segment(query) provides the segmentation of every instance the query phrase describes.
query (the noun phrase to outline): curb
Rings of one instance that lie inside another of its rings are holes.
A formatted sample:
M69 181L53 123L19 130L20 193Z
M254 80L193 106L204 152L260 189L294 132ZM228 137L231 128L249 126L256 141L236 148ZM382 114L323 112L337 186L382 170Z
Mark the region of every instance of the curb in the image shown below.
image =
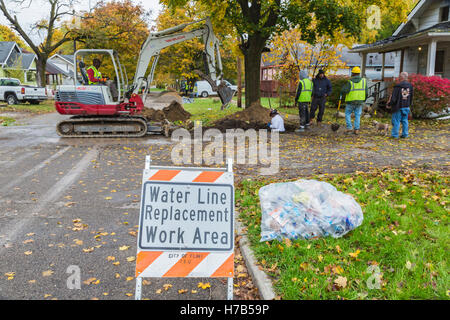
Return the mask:
M273 289L272 282L266 274L261 270L260 270L256 264L256 259L249 245L249 241L246 235L242 230L242 224L235 219L235 227L237 231L237 235L242 237L239 241L240 250L243 257L248 270L258 290L261 300L273 300L276 296Z

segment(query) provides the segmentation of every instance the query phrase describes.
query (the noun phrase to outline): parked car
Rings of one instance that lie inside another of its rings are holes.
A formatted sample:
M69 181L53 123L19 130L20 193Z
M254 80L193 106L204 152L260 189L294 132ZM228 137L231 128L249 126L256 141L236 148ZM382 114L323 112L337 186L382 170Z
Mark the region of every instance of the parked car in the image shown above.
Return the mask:
M26 85L22 85L19 79L13 78L0 78L0 100L5 101L10 105L15 104L26 102L33 104L38 104L43 101L47 100L47 90L46 88L30 86Z
M217 95L217 92L213 91L211 86L206 80L202 80L200 81L196 81L194 87L194 94L198 97L203 97L205 98L211 95ZM229 88L230 87L233 91L237 92L237 86L232 84L226 80L223 80ZM219 85L221 80L217 80L217 85Z

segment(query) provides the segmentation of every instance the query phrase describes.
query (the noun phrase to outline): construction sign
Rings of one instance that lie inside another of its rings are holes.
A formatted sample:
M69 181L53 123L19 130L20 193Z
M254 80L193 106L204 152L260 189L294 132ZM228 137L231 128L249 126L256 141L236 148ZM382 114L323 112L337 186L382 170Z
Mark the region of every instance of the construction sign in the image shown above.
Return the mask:
M234 194L233 175L230 163L227 168L220 169L214 168L189 168L150 166L150 160L148 157L143 176L142 192L137 245L136 272L137 279L145 277L226 277L232 280L234 273Z

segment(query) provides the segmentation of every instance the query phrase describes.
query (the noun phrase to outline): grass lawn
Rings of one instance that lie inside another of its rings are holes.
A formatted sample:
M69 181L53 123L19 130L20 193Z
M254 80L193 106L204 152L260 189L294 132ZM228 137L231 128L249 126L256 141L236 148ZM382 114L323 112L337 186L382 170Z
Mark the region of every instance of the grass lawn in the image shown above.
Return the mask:
M2 117L0 113L0 126L9 126L14 125L14 124L16 120L14 118L3 116Z
M29 103L14 105L8 105L5 107L0 108L0 112L27 112L35 114L41 114L45 113L56 112L56 110L54 104L54 100L46 100L37 105L33 104L27 104Z
M339 175L326 175L311 178L331 183L340 191L351 194L362 207L364 214L364 220L362 225L341 238L335 239L330 237L313 240L294 240L259 242L261 213L258 195L259 188L277 180L243 180L236 189L236 209L246 227L252 248L261 266L273 279L275 289L280 298L292 300L303 299L448 299L450 294L448 261L449 243L449 178L434 172L423 173L416 171L407 171L401 172L385 169L370 173L362 173ZM379 270L380 288L373 287Z

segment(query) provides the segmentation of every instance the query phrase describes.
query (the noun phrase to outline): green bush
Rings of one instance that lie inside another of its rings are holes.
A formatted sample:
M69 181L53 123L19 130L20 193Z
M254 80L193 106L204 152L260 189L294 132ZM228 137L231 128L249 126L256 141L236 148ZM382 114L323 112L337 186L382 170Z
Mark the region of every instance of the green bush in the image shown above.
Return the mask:
M327 100L327 102L328 106L337 108L339 100L340 94L341 89L350 78L349 76L333 75L331 75L327 78L331 81L332 87L332 91L331 95Z

